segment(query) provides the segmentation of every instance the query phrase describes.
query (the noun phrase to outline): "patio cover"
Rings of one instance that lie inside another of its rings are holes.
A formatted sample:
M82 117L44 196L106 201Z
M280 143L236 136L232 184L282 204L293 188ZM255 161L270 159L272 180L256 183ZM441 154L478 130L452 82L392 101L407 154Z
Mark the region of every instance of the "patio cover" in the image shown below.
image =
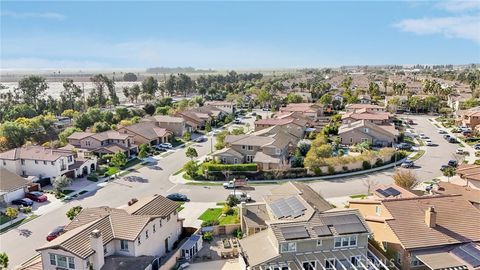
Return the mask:
M185 243L182 247L183 250L188 250L194 247L196 243L200 240L201 236L196 234L192 235L190 237Z
M420 255L416 255L416 257L432 270L448 270L452 269L459 270L466 270L469 268L465 264L459 261L448 252L439 252L441 253L426 254Z

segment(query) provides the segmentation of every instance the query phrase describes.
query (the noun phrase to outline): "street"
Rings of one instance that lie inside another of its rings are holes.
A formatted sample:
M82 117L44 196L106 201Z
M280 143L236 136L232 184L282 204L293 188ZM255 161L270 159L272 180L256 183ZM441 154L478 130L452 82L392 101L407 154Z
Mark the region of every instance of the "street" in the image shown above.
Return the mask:
M185 155L186 147L171 152L166 156L151 164L134 171L122 178L106 183L104 187L86 194L80 198L64 204L57 208L17 228L0 235L0 251L8 253L11 268L35 255L35 249L40 247L46 242L45 237L54 227L68 223L65 213L73 206L80 205L85 208L90 207L104 206L117 207L126 205L131 198L140 198L148 195L157 194L165 195L175 192L186 194L192 202L213 202L224 201L230 192L221 186L209 186L174 184L169 181L169 176L180 170L189 159ZM429 180L441 174L438 168L449 160L454 158L454 154L457 144L450 144L443 139L441 135L436 132L436 128L428 120L427 116L408 116L418 124L414 126L418 133L424 133L432 139L439 146L431 147L426 147L426 154L416 162L415 172L421 181ZM312 188L326 198L333 198L346 196L354 194L365 194L367 190L366 183L392 183L391 176L394 170L388 170L371 174L339 179L307 182ZM267 184L265 185L252 185L247 191L254 200L260 200L263 195L268 194L271 189L277 185ZM200 158L211 152L211 145L215 145L214 138L209 137L207 142L191 144L191 147L195 147Z

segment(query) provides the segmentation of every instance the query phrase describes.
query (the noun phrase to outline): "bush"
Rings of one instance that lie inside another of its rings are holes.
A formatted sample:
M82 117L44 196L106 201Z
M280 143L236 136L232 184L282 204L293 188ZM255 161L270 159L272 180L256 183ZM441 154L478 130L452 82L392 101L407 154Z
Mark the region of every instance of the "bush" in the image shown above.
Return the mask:
M211 220L203 221L201 225L201 227L206 227L219 225L219 221L215 219L216 220Z
M230 195L229 195L227 199L226 207L227 206L232 207L236 206L239 202L238 198L236 196Z
M328 166L328 173L331 174L335 174L335 168L332 166Z
M31 206L27 206L27 207L22 206L20 209L21 212L27 214L32 212L32 208Z
M92 182L97 182L98 180L98 175L95 173L91 173L91 174L87 176L87 180L94 181Z
M320 167L315 167L313 170L314 174L317 176L319 176L323 174L323 173Z
M83 206L76 206L71 208L67 211L66 216L71 220L73 220L83 208L81 207Z
M236 228L233 232L233 234L236 238L241 239L243 238L243 233L239 227L237 230Z
M183 169L185 170L186 174L193 178L197 175L197 173L199 166L195 161L191 160L184 165Z
M344 166L343 165L342 170L346 172L347 171L349 170L348 166Z
M203 235L203 240L209 243L213 240L213 233L211 232L205 232Z
M233 208L231 207L227 204L225 204L222 210L222 213L226 215L232 215L234 212Z
M376 163L375 161L375 166L378 167L383 165L383 160L381 158L377 158Z
M371 163L368 161L366 160L362 162L362 167L365 171L366 170L371 168Z
M227 170L232 172L247 171L257 171L257 164L253 163L245 164L219 164L209 163L205 163L201 166L205 169L209 171L222 171Z

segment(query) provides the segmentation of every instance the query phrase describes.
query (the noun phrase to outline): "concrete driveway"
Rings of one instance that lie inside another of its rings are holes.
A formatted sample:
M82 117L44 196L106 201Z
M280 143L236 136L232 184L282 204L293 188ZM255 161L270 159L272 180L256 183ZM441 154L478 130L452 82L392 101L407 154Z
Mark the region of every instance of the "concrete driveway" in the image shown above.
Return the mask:
M222 206L217 206L215 202L187 202L184 204L184 208L183 210L179 212L179 217L185 219L183 223L184 227L193 227L200 228L201 226L202 221L197 218L203 213L203 212L209 208L221 207Z

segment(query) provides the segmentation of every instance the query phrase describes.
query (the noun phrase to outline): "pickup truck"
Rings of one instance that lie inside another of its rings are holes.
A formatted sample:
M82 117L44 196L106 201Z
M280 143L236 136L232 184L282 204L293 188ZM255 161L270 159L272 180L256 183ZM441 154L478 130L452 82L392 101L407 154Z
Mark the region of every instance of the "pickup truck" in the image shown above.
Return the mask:
M246 185L247 185L247 179L235 179L222 184L225 189L230 189L242 187Z

